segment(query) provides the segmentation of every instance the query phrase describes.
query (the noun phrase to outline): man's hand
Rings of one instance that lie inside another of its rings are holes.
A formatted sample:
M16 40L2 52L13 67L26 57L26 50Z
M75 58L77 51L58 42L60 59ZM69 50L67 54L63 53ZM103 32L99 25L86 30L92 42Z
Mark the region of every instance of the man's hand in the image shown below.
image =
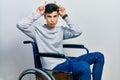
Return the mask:
M64 7L63 6L59 6L59 14L62 18L66 13L66 11Z
M45 4L41 6L40 5L37 9L37 12L40 13L41 16L43 16L45 11L45 7L47 3L46 0L45 0Z
M40 13L41 16L45 15L44 14L45 9L45 5L41 5L43 6L39 6L37 9L37 12Z

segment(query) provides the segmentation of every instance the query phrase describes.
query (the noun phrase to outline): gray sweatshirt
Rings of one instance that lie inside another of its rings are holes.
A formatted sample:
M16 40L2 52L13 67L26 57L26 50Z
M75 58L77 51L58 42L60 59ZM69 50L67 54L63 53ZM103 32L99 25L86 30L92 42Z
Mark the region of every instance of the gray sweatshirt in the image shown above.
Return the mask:
M79 26L74 26L76 25L72 23L68 15L65 19L63 19L66 23L69 26L56 26L55 28L51 29L47 28L46 24L45 24L42 26L38 25L36 26L32 24L41 17L39 13L35 12L24 18L17 23L17 27L23 32L37 42L38 48L40 53L41 52L48 52L57 53L59 54L63 53L63 40L73 38L78 36L82 33ZM57 65L65 61L65 59L52 58L48 58L44 57L45 58L41 58L43 68L48 69L52 69Z

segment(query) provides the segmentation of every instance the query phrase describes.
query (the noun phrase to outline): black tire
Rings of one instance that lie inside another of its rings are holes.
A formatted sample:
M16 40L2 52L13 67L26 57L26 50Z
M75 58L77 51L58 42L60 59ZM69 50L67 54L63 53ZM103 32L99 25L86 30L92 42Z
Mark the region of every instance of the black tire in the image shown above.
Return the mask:
M53 76L48 72L46 70L38 69L28 69L24 71L20 74L20 75L18 80L55 80Z

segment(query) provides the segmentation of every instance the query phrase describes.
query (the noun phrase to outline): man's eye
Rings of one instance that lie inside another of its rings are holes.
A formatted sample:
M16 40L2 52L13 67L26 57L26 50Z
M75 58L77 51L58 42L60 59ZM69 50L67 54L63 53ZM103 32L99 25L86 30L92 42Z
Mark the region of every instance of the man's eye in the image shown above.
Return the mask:
M54 16L54 17L58 17L56 16L58 15Z

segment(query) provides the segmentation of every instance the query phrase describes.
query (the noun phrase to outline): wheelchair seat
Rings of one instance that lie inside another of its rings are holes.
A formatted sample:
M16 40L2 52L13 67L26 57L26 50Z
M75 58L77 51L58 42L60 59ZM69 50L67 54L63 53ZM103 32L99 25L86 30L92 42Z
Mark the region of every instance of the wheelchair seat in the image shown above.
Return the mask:
M35 80L73 80L72 72L73 71L67 72L63 72L51 70L45 69L42 68L42 63L41 65L40 57L47 57L62 58L67 58L65 59L69 58L73 58L75 57L66 56L63 54L56 54L52 53L54 54L50 53L52 54L46 53L41 53L38 51L38 47L35 41L25 41L22 43L27 44L32 44L33 51L34 61L35 68L31 69L28 69L22 72L19 77L19 80L24 80L24 78L22 78L29 74L34 74L35 79L33 79L33 80L37 79ZM63 48L70 48L81 49L85 49L87 53L88 54L89 54L89 50L83 45L73 44L63 44ZM75 79L74 80L79 80L79 78Z

